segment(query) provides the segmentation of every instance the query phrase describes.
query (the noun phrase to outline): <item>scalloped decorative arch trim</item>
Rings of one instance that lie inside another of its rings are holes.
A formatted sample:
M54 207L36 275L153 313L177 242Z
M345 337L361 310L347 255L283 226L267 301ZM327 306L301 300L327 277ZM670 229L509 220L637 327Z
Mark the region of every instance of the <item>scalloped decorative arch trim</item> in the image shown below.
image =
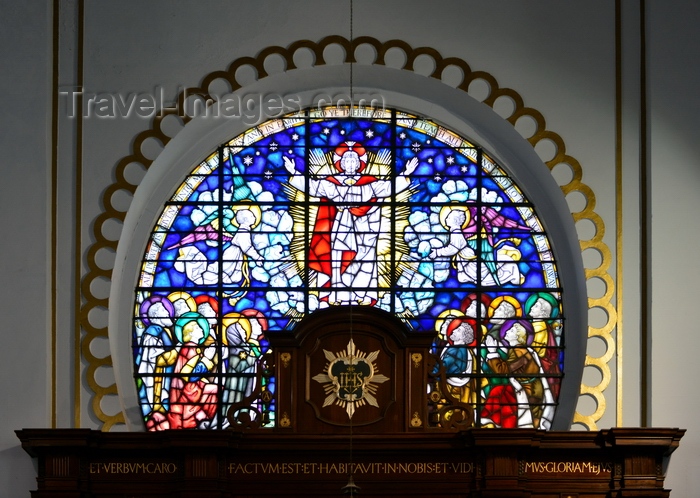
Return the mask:
M570 181L560 187L565 196L578 191L586 200L585 208L571 214L577 224L584 221L593 226L592 235L588 240L580 240L581 250L593 250L600 254L600 265L596 268L585 268L586 280L597 278L606 287L601 297L588 299L590 310L601 310L608 321L600 327L589 327L588 338L598 337L606 344L606 350L601 357L586 356L585 365L600 371L600 384L593 386L581 384L580 395L594 398L595 411L585 414L576 412L573 422L594 431L606 408L604 392L611 382L610 360L614 357L616 343L612 334L617 322L617 312L612 299L615 287L609 271L612 260L611 250L602 241L606 229L602 219L595 211L595 195L590 187L582 182L582 169L579 162L567 154L564 142L558 134L547 129L544 117L536 110L525 106L522 97L514 90L500 87L493 76L483 71L473 71L467 62L457 57L444 57L435 49L427 47L413 48L402 40L380 41L371 37L361 37L351 40L338 36L329 36L319 41L299 40L286 47L272 46L265 48L256 57L242 57L233 61L226 70L215 71L205 76L198 87L187 88L178 95L176 108L165 109L152 120L150 129L141 132L134 139L131 153L120 160L115 167L115 181L105 189L102 199L103 210L95 219L93 225L94 242L87 250L87 270L81 281L82 306L79 319L82 330L81 355L87 365L85 375L93 414L102 424L102 430L106 431L125 421L122 412L110 413L103 409L104 398L118 395L116 383L101 386L96 377L98 368L112 365L112 356L98 357L91 352L91 342L98 338L107 338L107 327L92 322L91 311L108 306L107 299L98 297L91 290L94 282L100 278L111 283L112 268L102 268L96 263L99 251L116 251L117 241L105 236L106 224L123 223L127 212L116 208L113 198L119 192L127 192L133 195L138 185L127 180L127 167L142 166L146 171L154 161L147 158L142 149L147 140L154 139L164 146L175 136L169 123L174 119L183 126L192 119L184 112L186 98L195 95L207 100L215 98L208 90L216 80L225 80L233 91L245 87L237 78L238 69L252 67L259 81L269 76L264 63L270 56L284 61L283 72L299 69L294 57L303 52L312 54L311 66L326 65L326 48L339 46L345 54L342 64L357 63L355 56L359 47L370 46L375 55L371 65L391 66L401 70L415 72L418 57L428 57L435 65L429 77L441 81L448 71L462 73L461 81L451 85L464 92L474 91L475 83L489 92L478 100L493 108L501 100L509 101L512 112L505 119L514 127L521 119L534 123L534 131L526 138L533 148L546 143L555 151L545 163L549 168L563 167L569 170ZM403 61L397 65L387 61L389 52L398 51Z

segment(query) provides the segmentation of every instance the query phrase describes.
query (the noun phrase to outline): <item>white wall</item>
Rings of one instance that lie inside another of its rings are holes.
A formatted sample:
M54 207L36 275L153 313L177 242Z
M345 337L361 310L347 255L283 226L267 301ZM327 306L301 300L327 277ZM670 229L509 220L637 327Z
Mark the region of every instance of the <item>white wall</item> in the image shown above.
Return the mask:
M694 33L700 20L700 5L690 2L681 9L667 9L664 2L652 1L649 15L649 62L650 68L648 92L651 109L649 128L652 190L651 194L652 296L652 338L653 342L651 400L652 407L651 423L658 426L677 426L689 429L670 465L669 481L674 490L682 490L674 496L694 496L700 488L700 435L695 425L700 404L694 367L700 354L700 346L696 340L700 330L695 314L697 293L695 286L700 280L700 269L696 247L700 229L698 188L700 184L700 125L698 118L700 99L697 89L700 73L697 62L700 45Z
M51 115L49 98L50 72L49 30L50 14L42 3L4 3L0 32L0 44L3 48L3 76L0 80L0 118L2 125L0 136L0 171L2 175L0 186L0 275L2 302L2 380L0 384L0 420L0 496L28 496L27 490L34 485L35 474L32 462L21 449L13 430L25 427L46 427L50 422L50 389L48 371L50 354L48 301L50 276L47 271L49 232L49 192L50 152L48 148Z
M12 430L26 427L67 426L100 427L90 407L90 390L83 379L80 393L73 393L74 309L77 293L72 280L76 250L83 256L92 243L91 224L101 211L101 192L112 183L115 164L130 153L134 136L151 125L142 119L84 119L81 162L75 163L76 122L59 115L58 176L52 179L52 2L16 3L3 0L0 36L4 72L0 82L2 196L0 202L2 290L5 306L4 351L11 351L0 368L4 374L0 392L7 402L0 404L0 496L28 496L27 490L34 487L32 461L21 450ZM382 41L401 38L413 47L426 46L467 61L474 70L488 71L502 86L516 89L528 106L541 111L549 128L562 136L569 154L580 162L606 227L605 241L615 257L618 230L625 249L624 328L623 426L639 424L638 330L642 309L637 288L640 242L634 221L639 216L636 162L638 150L635 59L638 49L636 6L624 1L625 63L624 226L615 226L615 3L608 0L578 3L553 0L511 1L443 1L429 14L424 3L354 1L354 36L370 35ZM684 242L698 233L696 186L700 175L696 163L699 68L692 62L699 49L695 34L700 8L689 0L671 10L660 0L649 0L648 37L650 132L653 302L651 311L654 348L651 393L651 424L690 429L672 463L667 483L677 497L690 496L700 487L700 438L691 427L697 409L693 376L687 374L695 360L693 283L700 277L692 245ZM212 1L206 3L126 0L121 2L86 2L84 17L84 84L87 92L151 93L162 87L171 98L180 86L196 86L204 75L227 67L236 57L256 55L262 48L332 35L349 36L349 2L311 0L279 3ZM78 1L61 1L60 85L76 83ZM616 367L612 362L612 384L606 392L607 409L598 424L601 429L617 424ZM74 213L73 174L81 170L80 212ZM56 203L57 223L52 227L51 181L62 188ZM56 315L56 380L52 377L52 314ZM53 309L50 297L52 276L58 280L60 292ZM52 229L58 234L57 245L51 245ZM50 267L52 252L57 258L57 268ZM72 412L76 399L81 412ZM57 409L50 402L55 394Z

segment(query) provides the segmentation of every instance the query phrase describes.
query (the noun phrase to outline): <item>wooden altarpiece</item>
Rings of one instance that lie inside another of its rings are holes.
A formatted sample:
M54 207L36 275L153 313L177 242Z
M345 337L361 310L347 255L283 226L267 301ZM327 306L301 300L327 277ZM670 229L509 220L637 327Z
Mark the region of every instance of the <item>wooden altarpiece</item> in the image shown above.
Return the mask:
M242 408L249 400L228 410L232 429L221 431L168 431L152 433L109 433L80 429L25 429L16 431L26 451L38 460L38 489L32 492L32 498L209 498L296 496L420 497L547 498L665 497L671 492L663 487L666 467L685 430L618 428L594 432L570 432L517 429L471 429L471 411L457 401L436 403L430 401L425 385L435 381L442 390L445 382L435 375L436 358L429 354L432 337L408 332L396 317L367 307L330 308L310 316L291 333L269 337L274 352L261 367L261 374L276 376L274 400L276 417L272 428L259 426L263 417Z

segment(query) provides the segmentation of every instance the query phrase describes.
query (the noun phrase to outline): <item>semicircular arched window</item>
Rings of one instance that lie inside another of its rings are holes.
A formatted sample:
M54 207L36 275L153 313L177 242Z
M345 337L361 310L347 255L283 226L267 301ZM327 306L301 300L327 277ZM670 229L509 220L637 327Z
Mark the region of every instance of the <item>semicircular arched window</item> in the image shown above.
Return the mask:
M551 245L533 206L506 172L475 145L437 124L399 111L333 108L300 112L263 123L224 144L190 173L166 204L147 245L136 291L133 335L134 371L144 423L149 431L170 428L227 428L229 408L248 402L248 414L264 427L275 427L275 376L259 370L270 350L268 337L292 328L314 311L340 305L374 306L398 317L408 329L434 336L433 351L437 364L426 389L434 426L444 424L451 414L440 410L448 401L470 407L476 427L521 427L550 428L558 399L563 369L563 339L562 292Z

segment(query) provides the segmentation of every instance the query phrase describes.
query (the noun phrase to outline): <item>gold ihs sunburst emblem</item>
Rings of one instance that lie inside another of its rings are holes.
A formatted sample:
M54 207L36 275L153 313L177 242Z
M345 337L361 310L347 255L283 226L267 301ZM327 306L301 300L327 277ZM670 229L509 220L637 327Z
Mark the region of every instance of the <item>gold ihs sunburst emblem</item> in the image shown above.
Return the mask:
M312 379L322 384L326 395L323 405L323 408L334 403L339 406L344 407L351 420L356 409L366 404L376 407L380 407L375 396L379 385L390 379L385 375L376 373L377 367L375 362L379 354L378 350L371 353L365 353L357 350L351 338L345 350L335 353L323 350L325 356L328 361L325 367L325 373L316 374Z

